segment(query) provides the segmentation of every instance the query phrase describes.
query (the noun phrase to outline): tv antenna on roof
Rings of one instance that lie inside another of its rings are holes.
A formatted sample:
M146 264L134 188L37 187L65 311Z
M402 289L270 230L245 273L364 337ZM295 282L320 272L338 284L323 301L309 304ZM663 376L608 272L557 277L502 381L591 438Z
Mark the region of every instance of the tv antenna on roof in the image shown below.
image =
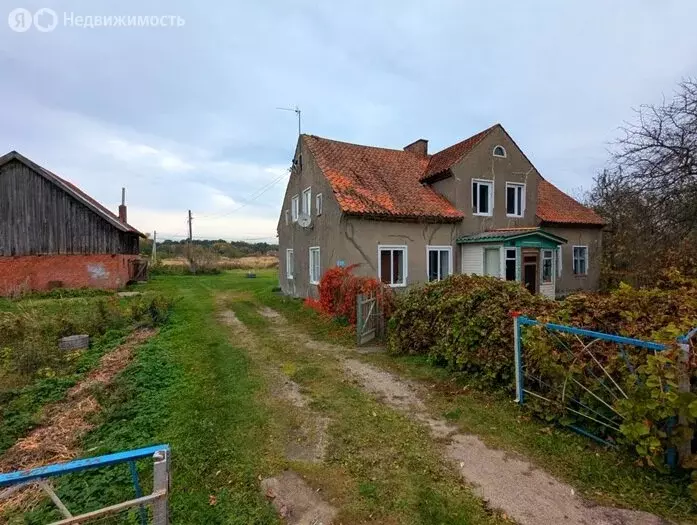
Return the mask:
M298 133L300 136L301 132L301 110L297 105L293 108L276 107L277 110L291 111L296 113L298 120Z

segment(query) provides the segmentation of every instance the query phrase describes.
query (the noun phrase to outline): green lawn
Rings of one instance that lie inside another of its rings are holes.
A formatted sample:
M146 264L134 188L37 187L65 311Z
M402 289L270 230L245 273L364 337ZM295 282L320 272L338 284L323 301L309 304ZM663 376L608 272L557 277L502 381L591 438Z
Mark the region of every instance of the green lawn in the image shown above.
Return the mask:
M274 510L260 493L259 480L290 468L304 475L325 499L340 509L340 523L448 524L453 523L502 523L503 517L489 510L442 460L426 429L378 402L345 379L332 356L313 352L275 333L268 319L258 313L262 304L280 311L289 322L314 338L349 345L355 341L350 331L302 307L301 302L275 294L276 276L274 271L257 271L257 279L245 279L243 270L208 276L156 276L145 288L177 298L171 318L156 337L138 349L133 362L110 387L97 394L103 408L95 429L83 440L84 455L94 455L168 442L173 452L172 523L279 523ZM584 439L529 420L508 398L465 389L464 383L418 359L397 359L379 354L361 358L433 386L428 406L466 431L478 434L490 445L522 453L554 475L571 483L592 500L648 510L669 518L690 520L694 508L682 484L636 467L620 455L598 447ZM285 459L283 445L299 422L296 415L270 393L269 369L279 370L301 386L313 412L329 418L329 446L324 463L310 464ZM76 512L133 496L127 469L118 467L86 475L69 476L58 485L58 492ZM217 320L220 309L231 308L255 338L254 348ZM47 503L23 517L14 516L15 523L42 523L58 516ZM151 475L145 463L142 467L143 480Z

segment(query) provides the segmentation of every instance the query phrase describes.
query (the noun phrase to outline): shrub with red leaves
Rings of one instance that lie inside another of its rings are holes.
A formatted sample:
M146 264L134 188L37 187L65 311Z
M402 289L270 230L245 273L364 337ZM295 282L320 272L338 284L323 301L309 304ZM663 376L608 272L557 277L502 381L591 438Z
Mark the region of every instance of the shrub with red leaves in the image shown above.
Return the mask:
M310 307L335 318L343 319L352 325L356 325L356 299L359 294L367 294L375 291L386 315L391 313L394 301L391 289L374 278L354 275L353 271L358 265L352 265L347 267L334 267L326 271L322 277L319 286L319 301L313 300L313 304L305 303Z

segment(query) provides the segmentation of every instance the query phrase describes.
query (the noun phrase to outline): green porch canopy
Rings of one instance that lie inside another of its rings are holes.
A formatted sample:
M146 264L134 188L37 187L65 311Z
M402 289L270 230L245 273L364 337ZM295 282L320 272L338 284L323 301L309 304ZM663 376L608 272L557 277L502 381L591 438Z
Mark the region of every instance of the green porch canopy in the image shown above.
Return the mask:
M464 244L501 243L506 247L537 248L549 248L553 249L562 244L568 243L566 239L538 228L511 228L486 231L461 237L457 239L457 244Z

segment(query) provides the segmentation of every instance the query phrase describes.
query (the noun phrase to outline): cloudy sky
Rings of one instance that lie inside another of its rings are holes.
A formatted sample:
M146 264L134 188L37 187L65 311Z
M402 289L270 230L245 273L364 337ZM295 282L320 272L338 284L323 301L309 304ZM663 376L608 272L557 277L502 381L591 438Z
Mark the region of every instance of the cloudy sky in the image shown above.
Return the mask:
M262 0L245 2L201 0L64 0L1 0L0 13L0 141L3 150L17 150L74 183L114 210L119 203L121 186L127 186L130 223L144 231L158 230L158 237L180 238L186 234L186 209L193 209L195 237L272 240L298 130L293 113L275 110L276 106L301 106L304 132L342 140L398 148L420 137L430 139L429 150L436 151L500 121L546 177L572 194L589 187L594 173L606 162L608 144L638 104L661 101L682 77L697 75L697 2L640 0L564 2L557 1L330 1ZM175 15L186 21L182 27L69 27L70 16ZM34 12L46 6L58 13L58 26L51 32L14 32L4 20L18 6Z

